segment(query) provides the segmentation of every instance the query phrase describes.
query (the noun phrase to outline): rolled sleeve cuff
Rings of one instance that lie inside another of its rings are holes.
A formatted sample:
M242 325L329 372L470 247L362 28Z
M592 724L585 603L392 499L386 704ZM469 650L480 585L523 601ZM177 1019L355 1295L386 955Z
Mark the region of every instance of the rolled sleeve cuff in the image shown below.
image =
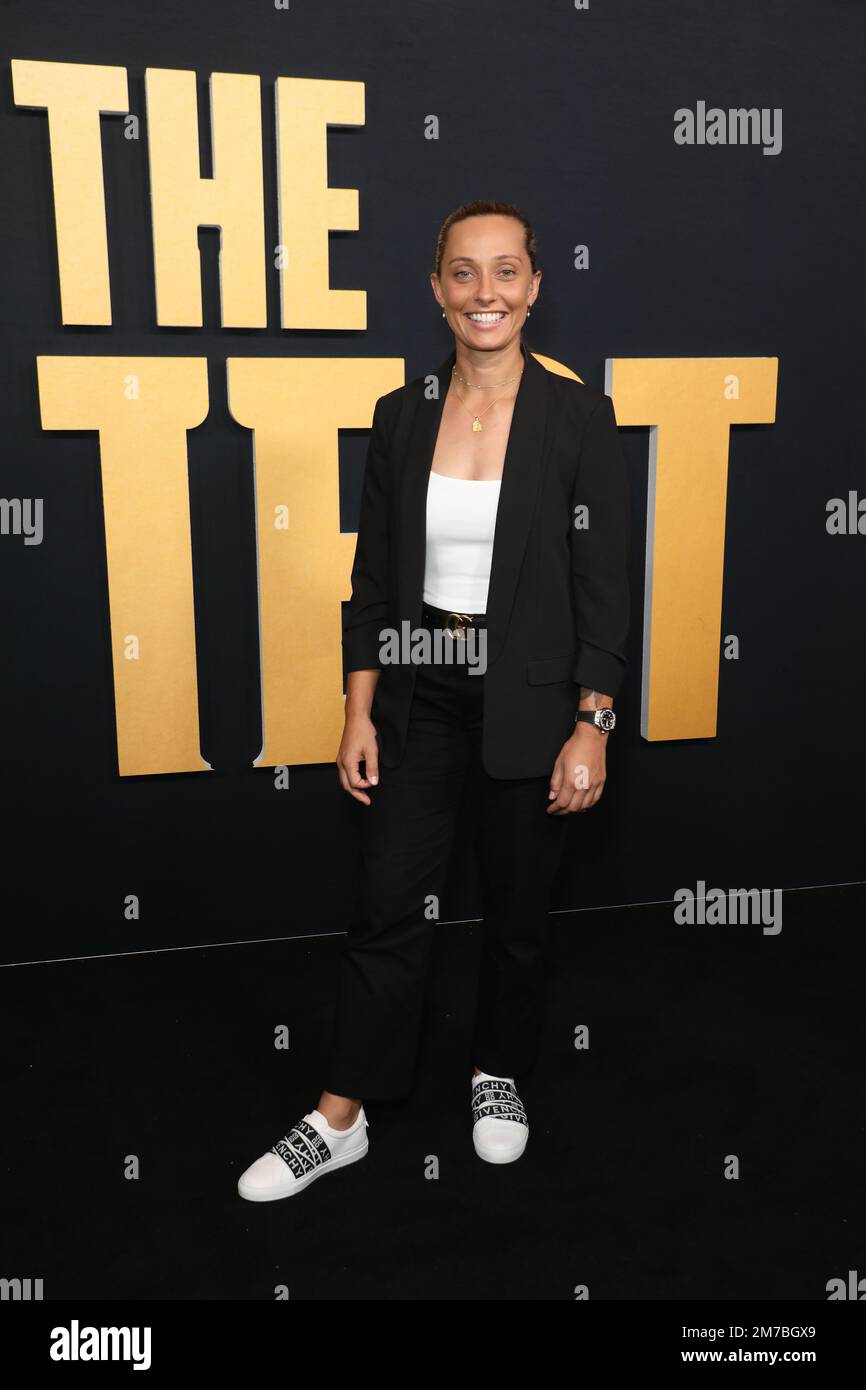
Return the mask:
M617 695L623 682L627 665L626 659L584 642L579 645L574 671L574 679L577 684L613 697Z
M345 671L382 669L382 662L380 656L381 640L380 636L381 622L376 619L370 622L345 629L343 635L343 648L345 659Z

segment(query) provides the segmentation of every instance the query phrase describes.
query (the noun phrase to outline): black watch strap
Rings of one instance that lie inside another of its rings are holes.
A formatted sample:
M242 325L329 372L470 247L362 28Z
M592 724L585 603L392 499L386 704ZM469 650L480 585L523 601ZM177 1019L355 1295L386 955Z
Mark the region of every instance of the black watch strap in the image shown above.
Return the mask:
M581 721L591 723L604 732L608 732L615 727L616 717L611 709L605 707L595 711L578 711L575 717L575 722ZM596 716L601 716L600 720Z

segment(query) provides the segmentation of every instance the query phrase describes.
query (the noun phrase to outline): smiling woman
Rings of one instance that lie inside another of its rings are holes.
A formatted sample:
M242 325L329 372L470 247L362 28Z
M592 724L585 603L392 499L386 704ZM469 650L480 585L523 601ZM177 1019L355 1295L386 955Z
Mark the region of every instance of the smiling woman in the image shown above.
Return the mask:
M522 325L539 290L541 275L536 263L537 254L536 239L529 220L509 203L475 202L454 211L444 222L436 240L435 267L430 279L446 320L469 353L484 339L484 352L510 347L513 361ZM485 366L492 373L505 362L487 359L470 363L483 373Z
M449 476L474 480L494 480L501 477L514 404L524 368L520 334L539 290L541 271L537 268L535 235L527 219L508 203L471 203L447 217L436 240L435 268L430 277L433 292L454 335L456 348L452 387L446 396L432 466L435 471ZM471 416L471 432L467 437L466 412Z
M611 399L578 381L549 372L524 346L521 334L542 282L532 226L511 204L477 202L452 212L439 231L431 289L453 336L454 349L440 366L379 399L374 410L344 637L347 678L345 726L336 761L341 787L361 806L361 912L346 934L338 978L338 1007L319 1104L242 1175L238 1190L251 1201L285 1197L368 1152L364 1099L398 1100L410 1091L422 1017L427 964L465 790L469 787L485 908L480 986L468 1066L474 1151L488 1163L510 1163L521 1156L528 1138L528 1120L515 1084L535 1063L543 1013L548 905L570 815L596 805L605 784L605 746L615 719L610 706L622 680L629 607L627 570L628 488ZM442 660L442 648L479 638L483 661ZM406 628L410 637L396 661L384 649L385 635ZM578 531L572 521L582 508L592 524Z

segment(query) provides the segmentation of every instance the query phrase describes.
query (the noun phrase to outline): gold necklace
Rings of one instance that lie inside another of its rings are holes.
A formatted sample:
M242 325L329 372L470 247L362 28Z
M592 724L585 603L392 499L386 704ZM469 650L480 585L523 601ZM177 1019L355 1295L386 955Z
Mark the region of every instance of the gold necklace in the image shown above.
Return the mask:
M480 421L480 417L495 404L501 398L495 398L488 407L477 413L472 411L455 390L457 397L473 418L472 428L473 432L480 432L483 428ZM451 370L460 382L470 386L476 386L476 389L495 389L495 386L503 385L522 376L522 372L504 382L498 383L493 386L484 387L468 382L458 374L455 365Z
M455 364L452 368L452 372L457 378L461 382L476 389L495 389L512 381L518 379L522 375L522 371L511 378L506 379L502 382L490 384L480 384L471 383L460 375Z

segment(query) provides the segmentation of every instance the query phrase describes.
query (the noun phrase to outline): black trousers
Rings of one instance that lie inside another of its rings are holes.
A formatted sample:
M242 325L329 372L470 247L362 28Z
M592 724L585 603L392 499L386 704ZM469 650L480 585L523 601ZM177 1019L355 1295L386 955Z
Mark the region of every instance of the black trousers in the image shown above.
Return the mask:
M419 1038L429 955L463 799L467 796L482 893L483 935L471 1063L492 1075L520 1077L535 1063L543 1019L549 895L561 857L568 816L547 814L549 776L518 779L491 779L481 763L483 676L470 674L467 664L420 664L414 689L405 755L399 768L379 768L379 785L369 789L371 806L357 803L361 834L360 912L346 936L338 966L336 1014L323 1090L357 1099L400 1099L410 1091ZM440 611L424 605L423 624L432 631Z

